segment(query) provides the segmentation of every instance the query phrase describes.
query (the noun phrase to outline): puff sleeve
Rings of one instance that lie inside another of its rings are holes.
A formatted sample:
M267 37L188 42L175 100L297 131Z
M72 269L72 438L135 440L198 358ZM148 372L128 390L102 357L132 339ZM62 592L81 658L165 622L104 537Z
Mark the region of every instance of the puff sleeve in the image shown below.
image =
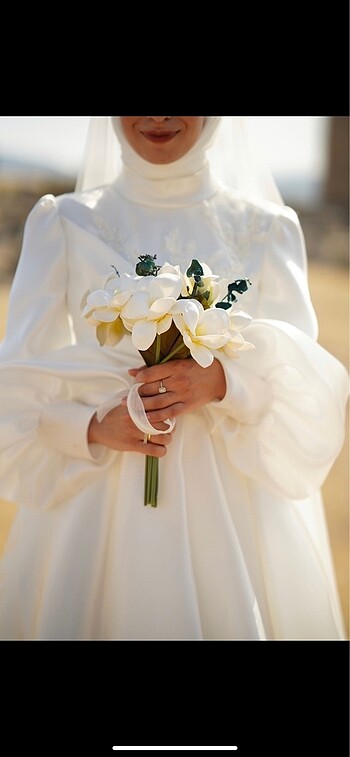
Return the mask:
M345 410L348 394L348 376L344 367L315 341L317 334L317 322L310 298L307 282L304 238L295 211L284 207L276 216L267 235L257 315L242 332L247 340L255 345L255 350L242 353L238 361L219 356L224 369L227 383L227 393L222 402L209 404L206 409L212 435L218 440L231 465L275 494L299 500L309 495L321 486L343 444Z
M82 382L81 373L91 362L91 356L84 353L77 355L79 347L73 344L66 304L67 267L64 230L61 222L57 200L50 194L40 200L29 215L25 228L22 250L10 296L6 336L0 348L0 496L17 503L46 508L62 500L97 474L98 467L102 470L110 458L109 451L97 445L87 445L87 430L96 407L87 374Z

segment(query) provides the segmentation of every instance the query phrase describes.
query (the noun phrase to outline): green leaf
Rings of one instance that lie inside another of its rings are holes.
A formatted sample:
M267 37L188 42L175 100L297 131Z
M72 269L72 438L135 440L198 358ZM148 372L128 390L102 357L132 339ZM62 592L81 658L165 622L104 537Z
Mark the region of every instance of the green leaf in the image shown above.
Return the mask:
M246 279L240 279L236 280L228 286L228 292L231 293L236 290L239 294L241 294L247 291L249 286L251 285L251 283L249 279L245 278Z
M204 272L202 267L198 260L194 259L193 258L191 264L186 273L189 278L193 277L198 284L199 279L204 275Z
M139 276L156 276L161 266L157 266L154 261L156 260L157 256L146 255L142 255L138 258L140 262L136 266L135 272Z

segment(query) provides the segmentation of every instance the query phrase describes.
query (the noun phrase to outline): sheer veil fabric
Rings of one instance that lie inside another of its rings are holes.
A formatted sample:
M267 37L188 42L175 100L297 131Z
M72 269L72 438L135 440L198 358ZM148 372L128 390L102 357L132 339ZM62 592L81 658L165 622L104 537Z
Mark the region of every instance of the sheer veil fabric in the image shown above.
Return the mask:
M0 637L15 639L341 639L344 633L320 489L343 444L348 377L344 367L317 343L317 322L308 291L304 240L296 213L284 205L271 176L249 136L244 119L207 117L199 141L183 158L169 165L152 165L143 160L127 145L118 116L91 119L83 163L75 193L41 198L27 220L21 257L11 293L6 337L0 348L0 496L20 505L1 566L0 587ZM240 306L252 316L244 335L256 347L236 360L220 357L227 381L226 397L178 418L172 442L160 466L158 510L143 507L144 456L87 444L87 429L96 409L119 393L128 393L133 383L127 369L140 366L140 356L127 336L114 348L99 348L94 330L80 316L80 301L97 276L107 276L112 267L132 273L138 254L156 252L160 264L167 261L185 268L193 256L206 262L215 273L230 280L248 276L253 283Z
M267 164L263 159L247 121L242 117L210 117L206 120L201 137L191 150L182 158L169 166L156 166L142 160L130 147L124 137L119 117L109 117L91 118L86 143L84 155L76 186L78 192L113 182L125 166L144 176L154 179L192 175L209 162L213 176L222 184L258 200L267 200L283 205L283 201ZM116 145L115 133L119 139Z

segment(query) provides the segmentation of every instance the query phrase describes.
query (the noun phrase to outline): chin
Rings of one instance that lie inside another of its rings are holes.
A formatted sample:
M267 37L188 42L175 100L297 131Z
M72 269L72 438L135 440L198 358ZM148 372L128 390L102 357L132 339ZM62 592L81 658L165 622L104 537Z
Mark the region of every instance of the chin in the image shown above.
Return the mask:
M179 159L181 156L181 154L171 154L167 153L157 152L157 154L152 154L148 153L140 156L149 162L159 165L164 165L172 163Z

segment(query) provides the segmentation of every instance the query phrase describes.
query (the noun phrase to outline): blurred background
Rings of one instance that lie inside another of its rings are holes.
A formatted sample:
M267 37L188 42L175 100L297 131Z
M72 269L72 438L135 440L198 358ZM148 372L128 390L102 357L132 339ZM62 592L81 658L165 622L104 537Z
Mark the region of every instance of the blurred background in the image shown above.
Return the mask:
M349 119L345 117L276 117L248 117L259 143L270 165L285 202L297 211L305 234L309 263L309 285L320 328L319 342L349 368L348 212L349 158ZM47 193L59 194L73 190L83 150L89 119L85 117L0 117L0 341L4 335L9 291L19 257L25 220L38 198ZM348 435L345 445L326 481L323 490L331 543L346 627L349 634L349 525L348 514L349 486L348 465L349 455ZM0 554L4 547L16 509L13 504L0 501Z

